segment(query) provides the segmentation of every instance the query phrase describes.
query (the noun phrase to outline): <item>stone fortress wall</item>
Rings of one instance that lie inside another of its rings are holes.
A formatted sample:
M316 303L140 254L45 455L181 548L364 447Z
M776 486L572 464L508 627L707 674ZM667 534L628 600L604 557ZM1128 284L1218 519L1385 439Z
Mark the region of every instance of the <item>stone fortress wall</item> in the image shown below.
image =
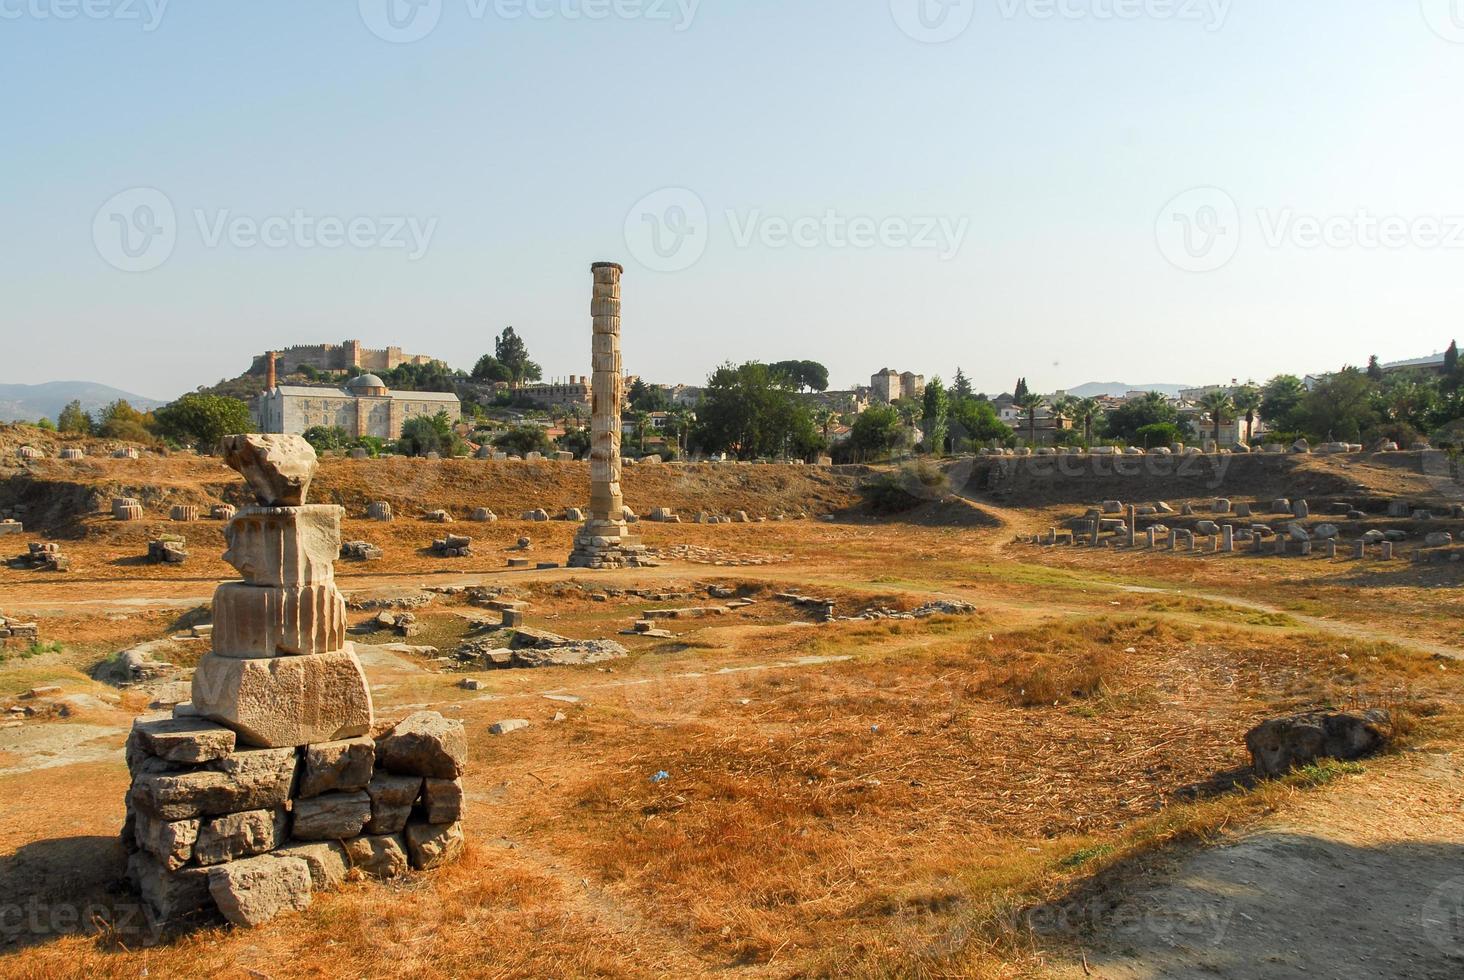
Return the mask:
M277 372L282 376L298 372L304 365L319 371L334 372L357 368L364 372L390 371L404 364L426 365L435 359L427 355L405 354L400 347L388 347L384 349L366 349L359 340L346 340L342 344L298 345L277 351ZM268 353L259 355L254 359L250 373L263 375L267 370Z

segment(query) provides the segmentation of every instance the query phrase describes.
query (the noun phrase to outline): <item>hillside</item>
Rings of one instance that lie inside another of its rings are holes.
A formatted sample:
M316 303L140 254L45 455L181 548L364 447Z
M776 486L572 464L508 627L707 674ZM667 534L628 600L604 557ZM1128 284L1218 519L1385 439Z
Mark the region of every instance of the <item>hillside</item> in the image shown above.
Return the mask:
M1121 397L1131 391L1157 391L1172 397L1178 396L1181 391L1195 386L1187 384L1157 383L1132 384L1125 382L1090 382L1067 390L1069 395L1079 398L1088 398L1104 396Z
M0 421L35 420L43 417L53 419L72 400L80 401L83 411L95 412L120 399L125 400L141 412L162 406L164 402L97 383L81 381L58 381L34 385L20 384L0 384Z

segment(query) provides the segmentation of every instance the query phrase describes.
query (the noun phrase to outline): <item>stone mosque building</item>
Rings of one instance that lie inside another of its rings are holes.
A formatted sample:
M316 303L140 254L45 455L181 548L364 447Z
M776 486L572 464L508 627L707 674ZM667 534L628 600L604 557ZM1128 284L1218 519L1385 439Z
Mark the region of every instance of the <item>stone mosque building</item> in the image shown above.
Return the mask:
M255 402L255 420L261 433L302 434L314 426L339 427L351 438L374 437L389 440L400 439L405 421L420 416L434 416L445 410L455 424L461 415L461 403L456 394L412 391L392 392L375 374L363 374L352 379L342 388L270 384Z

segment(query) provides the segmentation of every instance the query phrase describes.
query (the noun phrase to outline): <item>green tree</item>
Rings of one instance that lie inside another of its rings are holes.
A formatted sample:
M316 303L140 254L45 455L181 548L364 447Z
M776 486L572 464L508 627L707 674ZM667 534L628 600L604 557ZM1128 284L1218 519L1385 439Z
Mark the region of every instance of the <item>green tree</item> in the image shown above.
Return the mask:
M212 452L216 450L224 436L247 433L252 429L252 421L248 405L239 399L191 392L166 407L156 410L155 423L159 434L182 444L192 445L201 451Z
M1296 413L1301 429L1314 439L1336 440L1356 442L1361 440L1363 432L1378 423L1378 416L1374 407L1375 387L1362 371L1354 367L1346 367L1341 371L1322 379L1304 398Z
M442 361L432 361L425 364L405 363L392 370L379 372L379 376L389 388L406 391L453 392L461 375Z
M1010 441L1013 435L1012 429L1000 420L994 407L989 401L969 397L954 400L949 412L957 450L975 448L978 443L1005 443Z
M1171 445L1182 441L1183 436L1178 426L1172 423L1156 423L1140 427L1135 433L1136 437L1133 441L1146 447Z
M1036 413L1043 403L1043 398L1035 393L1028 391L1015 400L1015 406L1027 414L1029 444L1036 446Z
M342 449L348 444L348 436L345 430L339 427L316 426L308 429L304 432L303 437L318 453Z
M939 456L945 455L949 429L949 399L942 380L938 376L933 378L927 383L923 398L922 415L924 434L924 446L926 452Z
M829 378L828 369L821 363L809 360L787 360L773 363L770 367L773 372L784 376L792 388L801 391L823 392L829 388Z
M712 373L696 414L698 419L692 441L703 450L713 453L726 452L745 459L789 453L807 457L822 446L808 406L798 396L786 376L773 372L768 364L749 362L738 366L725 364Z
M898 411L893 406L872 406L855 419L850 437L850 449L859 461L869 461L886 457L902 444L906 430L903 425Z
M473 380L488 383L507 383L513 380L512 372L493 354L484 354L477 362L470 375Z
M1444 356L1444 369L1441 387L1442 391L1449 394L1456 392L1464 381L1464 376L1461 376L1459 352L1457 341L1452 341Z
M585 456L592 447L592 434L586 429L575 427L566 428L565 434L556 440L559 450L574 453L577 458Z
M542 374L541 367L530 359L526 345L512 326L508 326L495 340L495 355L497 360L509 374L509 380L516 385L541 380Z
M62 433L89 435L94 431L94 422L90 415L82 410L79 400L73 400L62 409L57 418L57 429Z
M665 392L661 387L646 384L642 379L636 378L632 384L628 393L628 401L633 408L647 412L666 411L671 407Z
M1384 373L1377 355L1371 355L1368 364L1366 371L1367 377L1374 382L1381 382L1384 377Z
M105 438L141 442L150 442L153 438L151 430L156 425L152 413L143 413L136 410L125 400L118 400L103 408L97 420L98 434Z
M1077 401L1073 408L1073 417L1075 421L1081 424L1083 433L1083 442L1086 446L1091 444L1094 430L1103 413L1102 404L1095 398L1086 398Z
M640 454L644 455L646 451L646 439L648 430L650 426L650 414L643 410L635 410L630 413L634 432L638 441Z
M425 456L434 451L445 457L462 454L467 446L454 430L454 421L445 410L431 416L421 415L410 418L403 425L401 438L397 442L397 452L411 456Z
M1237 389L1233 396L1235 411L1246 421L1246 444L1249 445L1253 439L1255 422L1262 403L1262 393L1258 387L1248 384Z
M1179 418L1177 411L1162 392L1150 392L1122 405L1108 414L1105 424L1105 434L1110 439L1132 444L1142 442L1138 431L1148 425L1168 424L1177 426Z
M958 365L950 389L950 395L953 402L958 400L972 397L973 390L969 379Z
M1014 400L1019 400L1030 393L1027 382L1025 378L1019 378L1013 393Z
M1272 428L1290 431L1301 428L1296 414L1307 394L1306 389L1300 378L1293 375L1278 375L1266 383L1262 390L1261 416Z
M1218 390L1205 394L1200 401L1200 406L1210 414L1213 427L1213 437L1218 449L1221 439L1221 429L1227 417L1235 415L1235 404L1232 396L1228 391Z

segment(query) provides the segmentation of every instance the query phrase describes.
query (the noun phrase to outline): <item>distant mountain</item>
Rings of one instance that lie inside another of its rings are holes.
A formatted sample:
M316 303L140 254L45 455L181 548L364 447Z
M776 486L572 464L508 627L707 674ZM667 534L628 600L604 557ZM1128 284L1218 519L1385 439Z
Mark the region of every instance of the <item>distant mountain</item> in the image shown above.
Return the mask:
M159 407L165 403L100 384L80 381L60 381L34 385L16 384L0 384L0 421L33 421L43 417L54 419L69 402L77 399L84 411L94 412L119 399L125 400L135 408L144 411Z
M1122 382L1101 383L1093 382L1069 389L1067 394L1079 398L1090 398L1103 396L1120 397L1131 391L1158 391L1172 397L1178 396L1181 391L1196 386L1188 384L1130 384Z

